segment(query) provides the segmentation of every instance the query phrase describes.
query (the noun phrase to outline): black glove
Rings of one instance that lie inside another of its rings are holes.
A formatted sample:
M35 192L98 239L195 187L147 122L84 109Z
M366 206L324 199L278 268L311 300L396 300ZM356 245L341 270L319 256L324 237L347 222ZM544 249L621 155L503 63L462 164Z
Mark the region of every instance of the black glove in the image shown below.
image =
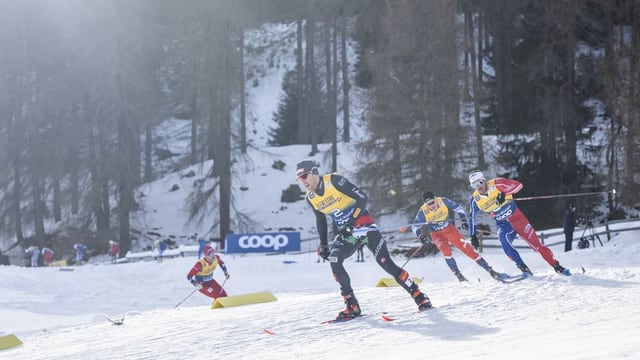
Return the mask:
M189 279L189 280L193 286L199 289L203 288L202 287L202 284L196 281L196 280L192 278L193 279Z
M320 245L317 249L317 254L322 258L326 260L328 260L328 258L330 254L330 250L328 245Z
M352 224L348 223L343 226L343 227L339 229L339 234L343 236L344 239L353 235L353 230L354 226Z
M465 220L461 220L461 224L460 227L463 231L467 231L469 230L469 226L467 221Z
M472 235L471 238L471 243L473 247L477 250L478 250L480 246L478 238L476 235Z
M505 201L505 194L501 192L497 195L496 201L497 205L502 205Z
M229 279L230 278L230 274L228 272L224 272L224 275L226 279Z
M420 241L424 244L428 244L430 242L428 238L423 234L420 234L419 237Z

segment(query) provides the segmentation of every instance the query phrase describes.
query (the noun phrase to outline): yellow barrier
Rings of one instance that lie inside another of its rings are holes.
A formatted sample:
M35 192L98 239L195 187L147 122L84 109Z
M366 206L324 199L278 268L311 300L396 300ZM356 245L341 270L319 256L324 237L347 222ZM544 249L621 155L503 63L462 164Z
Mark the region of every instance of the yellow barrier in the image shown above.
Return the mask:
M49 266L55 267L56 266L68 266L68 263L66 259L61 259L63 260L59 260L51 262Z
M230 296L217 298L212 304L211 309L244 305L258 303L277 301L276 297L268 291L264 291L262 292L239 295Z
M22 341L18 339L15 335L11 334L10 335L0 336L0 350L2 350L22 345Z
M392 287L399 286L399 285L394 278L381 278L375 286L378 287ZM421 280L416 277L412 277L413 282L417 284L420 284Z

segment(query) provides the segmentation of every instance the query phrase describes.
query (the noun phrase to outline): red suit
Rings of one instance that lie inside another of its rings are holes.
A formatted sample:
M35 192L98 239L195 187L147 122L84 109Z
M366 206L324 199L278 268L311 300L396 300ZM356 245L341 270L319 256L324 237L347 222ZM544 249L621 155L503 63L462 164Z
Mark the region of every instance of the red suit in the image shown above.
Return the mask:
M221 258L216 253L212 256L206 256L196 262L187 275L187 279L195 286L201 285L200 292L205 295L214 299L221 297L226 297L227 293L213 277L213 272L219 264L225 275L228 279L228 273L225 265Z

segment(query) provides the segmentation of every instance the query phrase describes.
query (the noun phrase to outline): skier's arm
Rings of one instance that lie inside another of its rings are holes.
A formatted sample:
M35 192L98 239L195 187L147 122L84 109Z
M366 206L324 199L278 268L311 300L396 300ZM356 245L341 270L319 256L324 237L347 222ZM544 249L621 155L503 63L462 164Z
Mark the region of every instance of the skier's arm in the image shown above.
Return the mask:
M514 194L518 192L523 188L523 184L519 181L505 178L494 178L494 184L498 190L506 195L510 195Z
M473 196L470 197L470 202L469 209L470 207L468 223L469 225L469 234L470 236L474 236L476 232L476 223L479 210L474 200Z

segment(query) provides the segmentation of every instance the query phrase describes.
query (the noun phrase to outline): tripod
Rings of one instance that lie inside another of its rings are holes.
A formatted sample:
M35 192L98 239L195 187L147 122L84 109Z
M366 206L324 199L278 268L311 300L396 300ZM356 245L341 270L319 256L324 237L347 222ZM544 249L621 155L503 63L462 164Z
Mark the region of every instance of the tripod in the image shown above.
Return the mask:
M599 236L596 232L592 222L589 218L586 223L586 226L578 243L578 248L583 249L589 247L589 239L595 248L595 239L597 239L602 248L603 244ZM584 235L587 234L587 236Z

